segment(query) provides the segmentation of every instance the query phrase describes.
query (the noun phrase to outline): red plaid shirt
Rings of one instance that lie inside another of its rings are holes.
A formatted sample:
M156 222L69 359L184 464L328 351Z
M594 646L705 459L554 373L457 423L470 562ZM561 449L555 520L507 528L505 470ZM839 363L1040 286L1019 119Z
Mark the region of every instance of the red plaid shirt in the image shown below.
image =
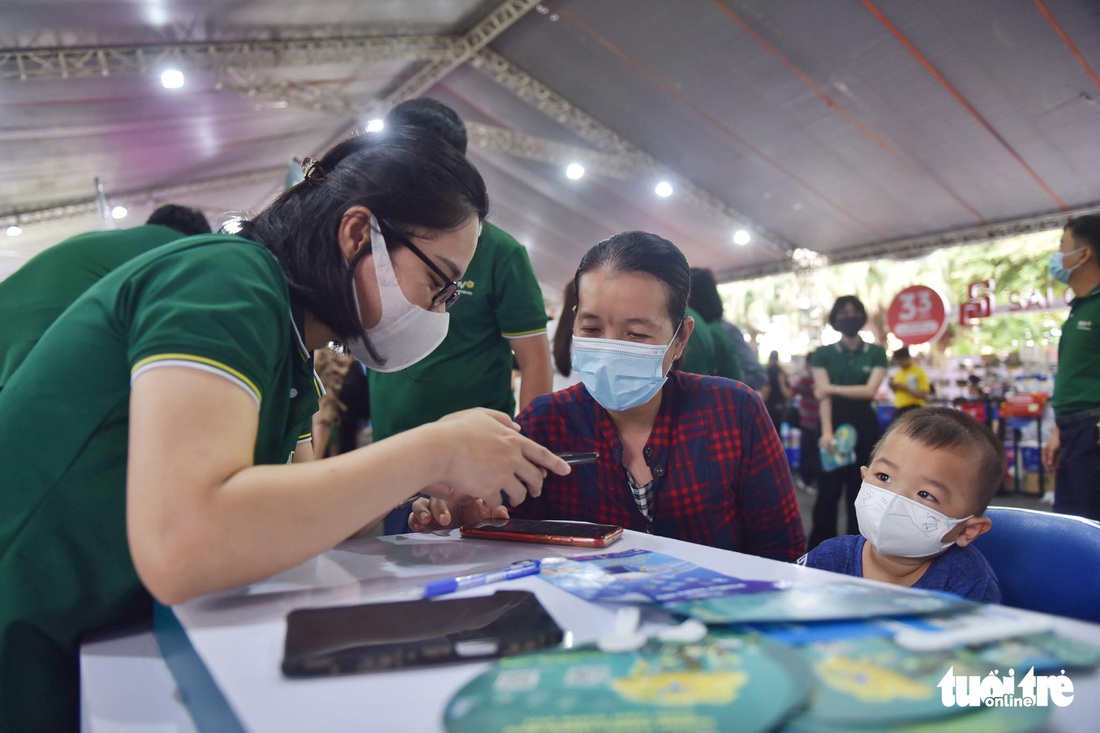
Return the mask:
M787 461L777 434L762 401L749 387L731 380L672 371L665 385L660 410L643 452L654 479L652 524L640 513L628 486L621 442L608 413L596 403L582 384L537 398L517 419L525 435L554 451L597 451L601 457L594 463L577 465L568 477L548 476L541 497L528 499L510 511L514 517L568 519L608 523L701 544L793 562L805 552L805 538Z

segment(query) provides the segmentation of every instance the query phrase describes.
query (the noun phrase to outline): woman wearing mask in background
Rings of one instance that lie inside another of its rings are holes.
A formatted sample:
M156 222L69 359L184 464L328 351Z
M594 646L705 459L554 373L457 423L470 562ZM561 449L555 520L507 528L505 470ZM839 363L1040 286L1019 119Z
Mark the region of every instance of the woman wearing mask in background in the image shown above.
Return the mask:
M474 496L495 507L505 494L514 505L540 489L544 470L568 473L565 463L518 433L509 417L483 410L469 411L336 458L286 465L315 406L311 351L336 340L371 368L398 369L420 360L444 339L457 280L472 257L487 201L483 180L463 156L432 137L408 133L348 140L308 166L306 180L285 192L245 227L245 238L214 235L184 239L124 264L85 293L48 331L0 394L0 448L6 476L0 494L0 728L24 731L75 729L78 719L77 648L83 633L148 615L150 593L166 605L267 577L323 552L426 486L447 496Z
M598 451L597 462L576 466L568 478L550 477L541 496L511 510L513 517L601 521L692 542L783 560L796 560L804 545L804 534L783 448L759 397L745 385L726 379L669 370L684 348L696 324L686 315L690 272L683 254L667 240L645 232L626 232L599 243L584 256L575 278L577 309L574 331L574 367L583 383L536 399L517 419L525 435L557 451ZM445 501L418 500L409 521L419 531L483 518L485 507L469 502L455 506L454 517Z
M860 466L869 465L871 451L880 436L880 428L872 402L886 374L888 361L884 347L863 341L858 334L867 321L866 308L856 296L842 296L836 300L829 314L829 324L842 335L840 342L817 349L811 357L815 394L818 398L821 427L820 446L829 452L834 449L834 432L838 425L851 424L856 430L855 463L820 474L818 495L814 506L809 549L838 534L838 502L842 501L846 512L848 533L853 534L858 532L854 501L861 485Z

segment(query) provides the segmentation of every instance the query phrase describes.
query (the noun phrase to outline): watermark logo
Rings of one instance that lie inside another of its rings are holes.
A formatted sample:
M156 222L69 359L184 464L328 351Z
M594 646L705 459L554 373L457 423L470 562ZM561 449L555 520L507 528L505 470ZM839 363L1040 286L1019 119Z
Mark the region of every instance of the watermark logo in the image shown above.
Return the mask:
M936 686L940 688L943 705L949 707L1045 707L1052 703L1057 706L1064 707L1072 703L1074 696L1073 683L1065 674L1065 669L1058 675L1035 675L1033 666L1021 679L1017 680L1013 669L1008 669L1008 676L1000 676L999 670L994 670L984 677L973 675L955 675L952 666Z

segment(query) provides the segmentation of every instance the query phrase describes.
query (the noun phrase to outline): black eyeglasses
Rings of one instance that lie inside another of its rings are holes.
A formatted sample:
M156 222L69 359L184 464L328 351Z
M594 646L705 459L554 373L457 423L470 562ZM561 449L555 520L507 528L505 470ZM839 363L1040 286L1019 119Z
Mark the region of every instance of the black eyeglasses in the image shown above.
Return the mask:
M429 267L444 283L431 300L431 308L437 308L441 305L446 311L454 304L462 294L459 288L459 283L451 279L425 254L410 241L408 237L403 234L396 228L384 220L378 219L379 224L384 236L394 238L406 247Z

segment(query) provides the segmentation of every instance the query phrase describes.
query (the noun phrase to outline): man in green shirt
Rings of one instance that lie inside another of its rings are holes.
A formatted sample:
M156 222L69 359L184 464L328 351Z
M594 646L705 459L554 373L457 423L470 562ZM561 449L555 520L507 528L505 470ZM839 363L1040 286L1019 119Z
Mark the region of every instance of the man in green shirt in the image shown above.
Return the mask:
M462 295L450 309L450 328L444 341L434 352L411 368L391 373L369 372L373 440L380 440L470 407L485 407L514 415L517 407L511 386L513 352L520 371L520 410L538 395L552 391L552 372L546 328L547 318L543 297L525 248L506 232L485 221L473 258L460 284ZM467 141L465 126L453 110L436 100L420 98L401 103L386 116L386 129L412 126L429 129L465 154ZM408 509L396 509L383 523L387 534L407 532Z
M1050 270L1054 278L1069 285L1075 294L1059 343L1058 369L1052 401L1056 427L1044 446L1043 457L1046 468L1056 471L1054 511L1100 520L1100 215L1088 215L1071 220L1064 229L1059 250L1051 257Z
M90 232L72 237L38 254L0 283L0 316L5 324L0 342L0 390L6 384L15 370L58 316L93 284L120 265L145 252L185 236L208 233L212 230L204 215L196 210L168 203L154 211L144 226L118 231Z

